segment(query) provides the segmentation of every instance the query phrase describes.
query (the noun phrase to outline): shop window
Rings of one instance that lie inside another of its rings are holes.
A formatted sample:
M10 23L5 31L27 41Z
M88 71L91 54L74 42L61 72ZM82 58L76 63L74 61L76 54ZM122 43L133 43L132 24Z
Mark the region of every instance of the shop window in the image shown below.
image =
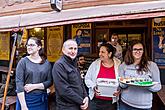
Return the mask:
M16 65L17 63L21 58L26 56L27 54L26 50L26 46L27 40L29 36L32 37L37 37L41 39L42 40L43 48L44 46L44 28L36 28L28 30L24 28L23 32L22 30L23 33L21 33L23 34L18 33L19 36L18 37L19 38L21 38L21 37L19 37L20 36L22 35L22 37L21 41L20 45L18 41L17 43L16 56Z
M40 39L41 39L43 47L44 47L44 28L32 28L34 29L30 29L29 32L29 36L32 37L36 37Z
M121 45L123 49L126 49L127 47L127 38L126 34L120 34L118 35L119 39L118 41L120 45Z
M144 30L148 28L146 28L147 26L147 19L139 19L137 20L130 20L116 21L104 22L94 23L94 42L95 47L93 48L94 52L97 52L97 46L101 41L105 40L109 41L111 36L113 33L117 33L119 37L119 42L122 47L124 51L126 51L129 45L129 42L136 39L141 41L144 40L145 42L145 38L146 30Z
M126 49L129 45L129 43L133 40L141 40L142 39L142 35L140 34L118 34L119 38L119 41L120 45L124 48L122 49Z
M24 29L20 31L16 34L18 34L17 41L17 43L16 48L17 46L16 53L16 65L20 59L25 56L26 56L26 44L28 37L28 32L26 28L24 28Z
M125 53L127 50L128 46L129 46L131 41L134 40L140 40L141 42L142 38L142 34L137 34L139 33L135 34L118 34L119 40L120 41L118 41L121 46L122 46L123 52L123 58L125 54Z
M128 42L132 41L133 40L141 40L141 34L128 34Z
M96 29L96 41L99 42L105 40L107 40L108 42L109 38L109 29Z

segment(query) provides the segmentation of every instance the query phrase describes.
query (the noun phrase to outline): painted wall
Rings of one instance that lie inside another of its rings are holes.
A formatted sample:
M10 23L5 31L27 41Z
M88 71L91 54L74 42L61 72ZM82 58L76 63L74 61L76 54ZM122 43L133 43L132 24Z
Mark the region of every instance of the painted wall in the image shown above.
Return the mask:
M65 9L72 8L86 7L91 6L106 5L123 4L128 3L145 2L156 1L159 1L157 0L124 0L126 1L120 0L64 0L64 7Z
M0 16L14 15L24 13L41 12L53 11L52 10L50 4L50 0L0 0ZM117 4L132 3L139 2L160 1L158 0L124 0L126 1L120 0L88 0L63 0L63 7L64 11L66 9L76 8L85 7L93 6L104 5L112 5Z

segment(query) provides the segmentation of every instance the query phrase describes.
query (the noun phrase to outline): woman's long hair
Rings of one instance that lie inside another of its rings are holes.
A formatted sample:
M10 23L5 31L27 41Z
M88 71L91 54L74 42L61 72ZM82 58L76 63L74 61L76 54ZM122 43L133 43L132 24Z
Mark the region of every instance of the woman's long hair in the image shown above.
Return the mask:
M41 64L42 64L46 61L46 57L43 47L42 49L42 44L41 39L40 39L36 37L31 37L28 39L34 40L37 45L37 46L41 46L40 50L39 51L39 55L41 58L42 59Z
M124 59L125 64L128 65L133 64L135 62L134 59L133 54L132 56L133 46L137 44L142 44L143 48L143 53L140 63L136 66L138 66L138 72L142 72L143 71L147 72L149 70L148 67L148 59L146 49L144 44L138 40L135 40L131 41L131 42L130 46L129 46L125 56Z

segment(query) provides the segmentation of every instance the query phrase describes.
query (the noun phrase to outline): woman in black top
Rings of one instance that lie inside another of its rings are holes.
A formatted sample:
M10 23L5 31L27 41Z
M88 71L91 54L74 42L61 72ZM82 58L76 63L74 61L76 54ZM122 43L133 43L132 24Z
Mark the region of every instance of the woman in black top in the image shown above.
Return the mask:
M51 86L52 82L51 73L51 64L47 61L42 49L42 45L41 40L37 39L39 38L31 37L28 41L26 47L27 45L27 52L29 55L21 59L18 64L16 70L16 89L17 95L16 110L48 110L47 89L47 88Z

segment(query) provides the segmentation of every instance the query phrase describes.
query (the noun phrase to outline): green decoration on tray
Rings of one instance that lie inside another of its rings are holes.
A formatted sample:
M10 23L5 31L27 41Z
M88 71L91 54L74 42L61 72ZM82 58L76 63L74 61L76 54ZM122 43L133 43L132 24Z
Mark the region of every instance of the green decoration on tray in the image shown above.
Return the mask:
M147 85L151 85L154 84L150 81L146 81L142 82L136 82L134 83L141 86L145 85L143 86Z

